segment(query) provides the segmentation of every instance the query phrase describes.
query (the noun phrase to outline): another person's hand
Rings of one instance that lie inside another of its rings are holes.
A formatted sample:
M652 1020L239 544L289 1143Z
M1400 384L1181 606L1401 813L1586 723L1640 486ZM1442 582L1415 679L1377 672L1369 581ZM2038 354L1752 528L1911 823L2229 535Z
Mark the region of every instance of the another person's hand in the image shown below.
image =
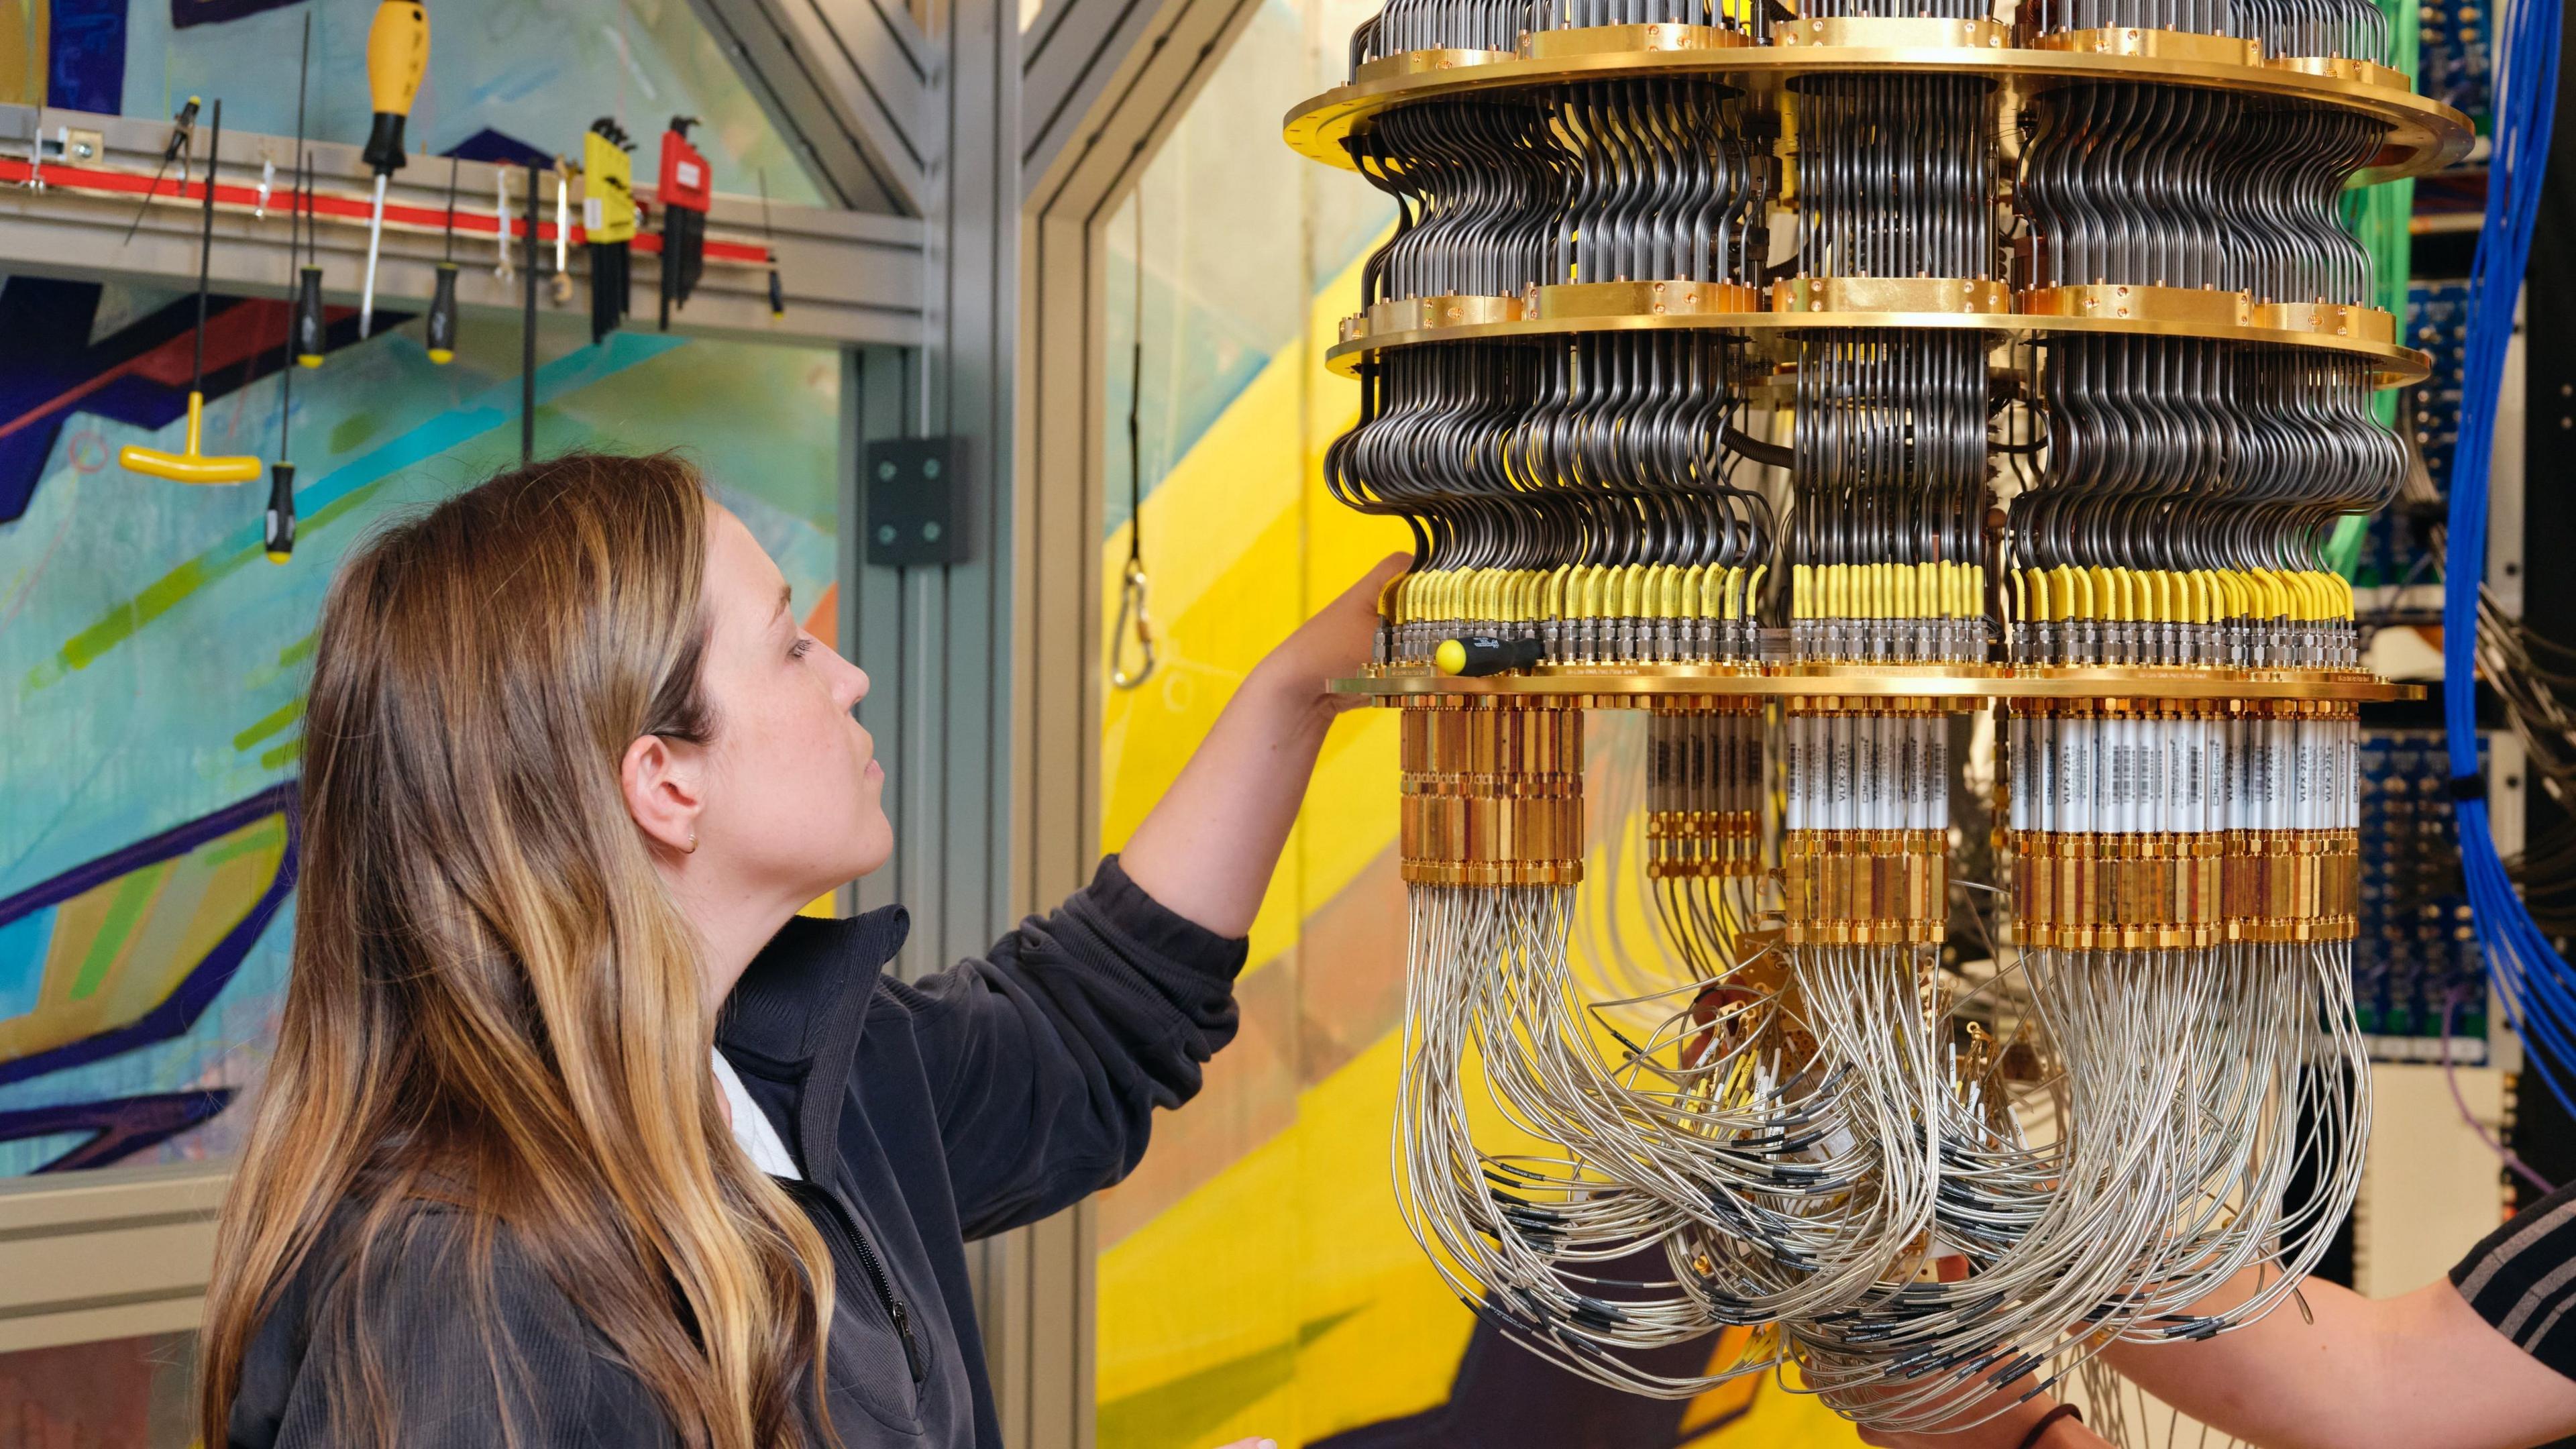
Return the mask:
M1325 690L1329 680L1361 674L1373 655L1379 622L1378 601L1387 583L1410 566L1410 556L1396 553L1384 559L1292 633L1256 666L1255 679L1267 679L1288 701L1317 703L1334 712L1364 701L1358 696L1334 696Z
M1860 1441L1877 1449L2026 1449L2089 1449L2105 1442L2085 1429L2074 1414L2059 1415L2035 1442L2030 1437L2058 1406L2058 1401L2044 1393L2019 1402L2003 1412L1972 1427L1953 1429L1944 1425L1928 1430L1902 1433L1861 1429ZM1961 1412L1952 1423L1974 1418L1991 1406L1988 1400ZM2030 1384L2026 1378L2005 1393L2026 1391Z
M1264 1437L1239 1440L1221 1447L1221 1449L1280 1449L1276 1440Z

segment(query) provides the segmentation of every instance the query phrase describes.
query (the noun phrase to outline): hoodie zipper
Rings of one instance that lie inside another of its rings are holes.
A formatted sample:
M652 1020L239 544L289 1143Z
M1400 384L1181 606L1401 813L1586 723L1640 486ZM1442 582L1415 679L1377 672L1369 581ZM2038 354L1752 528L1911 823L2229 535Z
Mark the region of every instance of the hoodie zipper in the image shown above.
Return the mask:
M926 1363L912 1325L908 1305L895 1291L881 1260L831 1191L798 1179L777 1179L797 1197L810 1202L820 1201L821 1215L860 1262L901 1341L913 1384L920 1386L926 1377Z

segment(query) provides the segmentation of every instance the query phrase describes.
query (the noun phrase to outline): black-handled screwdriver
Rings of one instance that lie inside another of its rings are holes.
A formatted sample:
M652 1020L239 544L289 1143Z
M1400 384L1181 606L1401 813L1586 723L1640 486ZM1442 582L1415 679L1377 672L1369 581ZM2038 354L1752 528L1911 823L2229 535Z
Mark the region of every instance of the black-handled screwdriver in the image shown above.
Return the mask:
M1439 674L1455 677L1480 677L1534 667L1544 658L1544 642L1535 636L1467 636L1443 641L1435 650L1434 665Z
M323 273L318 264L318 239L312 242L308 262L300 269L292 319L292 340L296 363L308 369L322 366L328 346L327 325L322 287ZM303 168L306 193L302 207L308 215L313 204L309 160Z
M310 54L310 14L306 18L303 58L300 63L296 145L295 205L290 209L290 265L303 260L296 279L289 323L288 347L295 363L306 368L320 368L328 348L327 325L322 289L323 274L318 261L318 219L315 213L315 185L310 154L304 142Z
M767 285L769 308L773 319L783 319L785 312L784 298L768 198L763 168L758 174L768 266Z
M455 354L457 334L457 288L458 269L453 259L457 194L460 159L451 154L451 175L446 208L444 255L435 272L435 290L426 323L426 352L432 364L444 365L452 361Z
M296 278L296 363L300 366L322 366L322 353L330 350L330 330L322 316L322 268L308 265Z
M291 558L295 534L294 465L290 460L293 366L280 364L280 447L271 468L271 490L263 518L263 552L269 563L283 565ZM289 267L299 262L299 226L312 228L308 157L304 144L312 24L309 12L304 19L297 117L297 170L291 181L295 203L290 209ZM296 362L315 366L320 362L321 305L318 267L303 270L289 321L285 352ZM309 315L316 343L309 362L298 352Z
M271 464L272 486L265 514L263 547L267 560L274 564L286 564L290 558L295 540L296 520L293 483L296 469L292 462L281 459Z

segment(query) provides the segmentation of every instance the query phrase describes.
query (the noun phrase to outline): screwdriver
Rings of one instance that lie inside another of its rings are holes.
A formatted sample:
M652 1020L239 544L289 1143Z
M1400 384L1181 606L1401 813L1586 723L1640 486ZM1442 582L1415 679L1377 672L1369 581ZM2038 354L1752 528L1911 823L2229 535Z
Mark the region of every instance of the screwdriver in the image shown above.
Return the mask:
M264 555L270 563L285 565L291 557L296 527L294 488L295 464L281 457L271 466L272 488L264 517ZM281 423L281 447L284 441L284 427Z
M368 40L367 67L373 112L371 133L362 157L375 174L358 335L361 340L370 335L383 220L389 177L404 166L403 127L425 73L430 30L421 0L382 0L372 21Z
M768 262L767 288L770 313L774 320L784 318L785 307L769 201L764 168L757 173Z
M573 294L573 286L568 269L568 244L571 227L569 196L571 168L567 158L559 155L555 158L554 179L555 203L553 268L548 287L550 302L559 307L568 304ZM532 226L536 209L531 201Z
M278 365L278 461L268 465L268 512L260 516L260 549L274 565L281 565L296 553L296 464L290 461L285 437L296 412L296 369ZM300 164L296 171L296 209L286 214L286 266L296 266L295 212L305 208ZM286 318L286 351L296 352L296 335L304 324L304 300L297 296L295 313ZM296 94L296 156L304 152L304 98ZM304 54L312 58L313 15L304 15ZM314 316L322 312L322 294L314 290ZM323 359L314 355L314 365Z
M192 142L194 125L201 106L200 97L190 96L174 119L172 131L166 143L164 153L121 245L130 242L143 216L147 213L150 200L157 195L158 182L175 159L181 168L181 190L184 195L187 177L186 154Z
M293 367L280 366L280 445L277 459L271 464L271 490L263 520L263 551L269 563L284 565L292 555L296 525L294 494L295 465L290 459L290 434Z
M1435 669L1443 676L1483 677L1508 671L1535 667L1544 657L1544 642L1536 637L1469 636L1446 640L1438 645L1434 658Z
M499 165L495 167L496 189L496 228L497 260L493 270L494 276L505 283L514 275L511 255L514 236L507 165Z
M288 350L297 364L310 368L320 367L328 345L318 255L318 223L314 216L310 156L305 144L307 90L309 78L311 16L305 16L303 57L300 62L296 142L296 170L291 182L294 202L290 207L290 268L302 257L311 256L296 276L296 287L289 319Z
M443 258L436 271L435 291L426 324L426 351L433 364L444 365L452 361L455 354L457 326L457 288L458 270L453 258L460 158L451 154L451 175L447 201Z
M303 217L307 262L300 270L291 323L295 361L305 368L321 367L328 345L327 326L322 289L323 274L318 262L318 220L314 218L315 189L309 153L299 147L302 184L300 213Z

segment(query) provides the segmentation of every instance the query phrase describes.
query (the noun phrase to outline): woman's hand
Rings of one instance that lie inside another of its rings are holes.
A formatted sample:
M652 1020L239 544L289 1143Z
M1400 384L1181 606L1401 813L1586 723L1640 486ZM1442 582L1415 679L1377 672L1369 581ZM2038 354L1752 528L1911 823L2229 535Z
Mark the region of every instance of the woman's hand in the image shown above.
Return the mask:
M1164 797L1137 828L1121 855L1129 878L1164 907L1222 936L1240 936L1249 930L1295 819L1331 719L1348 703L1327 692L1328 680L1360 673L1373 654L1379 593L1407 562L1401 554L1383 561L1294 632L1250 673Z
M1365 700L1361 696L1334 696L1326 691L1329 680L1361 674L1372 658L1379 622L1378 601L1387 583L1411 565L1408 554L1392 554L1380 562L1285 639L1255 669L1245 688L1248 693L1257 685L1275 691L1289 704L1316 704L1335 714Z

